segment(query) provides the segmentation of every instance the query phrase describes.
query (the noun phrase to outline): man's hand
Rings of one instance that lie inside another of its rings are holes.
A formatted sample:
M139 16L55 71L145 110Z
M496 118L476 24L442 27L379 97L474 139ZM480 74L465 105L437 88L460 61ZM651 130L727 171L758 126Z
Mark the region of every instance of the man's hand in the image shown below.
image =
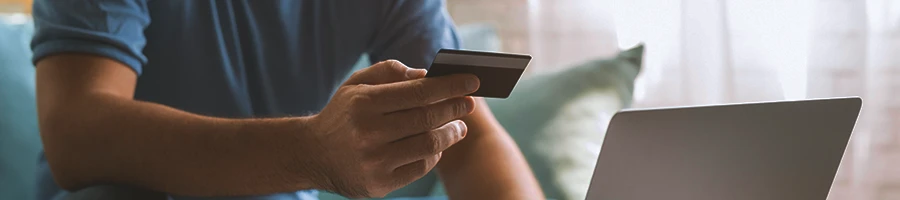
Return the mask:
M456 75L424 79L424 70L411 69L397 61L384 61L356 72L342 85L322 112L309 118L309 132L317 134L319 152L306 152L321 155L320 159L311 160L327 180L319 180L319 187L349 197L381 197L422 177L432 169L441 157L441 152L465 137L467 129L466 124L459 119L475 110L475 99L464 95L477 91L480 81L473 75Z

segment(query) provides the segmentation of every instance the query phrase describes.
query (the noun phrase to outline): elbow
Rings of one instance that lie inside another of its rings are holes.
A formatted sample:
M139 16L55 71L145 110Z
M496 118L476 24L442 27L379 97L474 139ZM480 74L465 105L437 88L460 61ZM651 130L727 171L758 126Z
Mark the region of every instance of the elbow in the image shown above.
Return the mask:
M51 170L53 177L53 179L57 186L67 191L76 191L85 187L89 185L80 180L76 177L71 175L71 173L66 173L62 170L54 169L51 165Z
M53 178L57 185L64 189L72 191L80 189L89 184L85 177L89 175L89 171L83 170L88 168L83 164L88 163L81 157L79 151L85 151L83 145L79 145L80 140L85 140L85 137L79 137L81 131L71 125L79 122L73 118L64 117L59 114L52 114L50 115L41 115L39 121L41 139L44 147L44 154Z
M78 170L80 166L76 166L78 163L70 161L73 156L68 152L72 152L64 146L53 142L47 142L45 138L44 153L49 169L56 184L63 189L71 191L79 189L81 185L85 185L82 180L84 179L78 176L82 173Z

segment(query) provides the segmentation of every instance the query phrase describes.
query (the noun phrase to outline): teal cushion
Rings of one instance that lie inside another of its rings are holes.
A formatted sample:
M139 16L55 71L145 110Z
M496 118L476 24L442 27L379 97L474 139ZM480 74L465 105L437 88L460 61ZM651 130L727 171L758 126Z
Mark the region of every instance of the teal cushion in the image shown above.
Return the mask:
M34 68L30 61L31 53L29 46L30 39L33 32L33 24L29 21L24 23L14 22L4 16L0 16L0 59L0 100L0 199L33 199L35 180L35 169L39 153L42 148L38 131L35 100Z
M600 58L588 61L559 72L539 75L522 80L508 99L488 99L488 103L498 120L511 135L522 151L548 198L559 199L584 199L609 121L614 113L631 105L634 88L634 82L640 70L643 51L643 47L639 46L623 52L612 58Z

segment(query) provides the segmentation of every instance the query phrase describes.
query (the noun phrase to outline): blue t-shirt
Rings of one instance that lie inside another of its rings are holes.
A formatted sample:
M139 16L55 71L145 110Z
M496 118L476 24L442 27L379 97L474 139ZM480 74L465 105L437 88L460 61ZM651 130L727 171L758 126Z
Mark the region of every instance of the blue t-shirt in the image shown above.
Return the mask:
M362 54L368 54L371 61L397 59L411 67L425 68L440 48L458 48L459 42L442 0L159 0L36 0L33 8L36 30L32 45L35 61L52 54L67 52L89 53L111 58L127 65L139 75L134 98L138 100L154 102L201 115L235 118L305 115L319 112ZM50 178L46 163L42 162L39 197L48 198L59 191Z

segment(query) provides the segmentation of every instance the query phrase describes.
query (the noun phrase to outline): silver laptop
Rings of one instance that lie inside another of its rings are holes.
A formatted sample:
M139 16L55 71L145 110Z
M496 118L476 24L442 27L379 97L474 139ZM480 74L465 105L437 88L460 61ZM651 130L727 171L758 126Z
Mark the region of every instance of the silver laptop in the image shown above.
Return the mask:
M826 199L861 108L861 98L843 98L742 104L624 111L617 113L612 120L603 144L587 196L586 200L822 200Z

